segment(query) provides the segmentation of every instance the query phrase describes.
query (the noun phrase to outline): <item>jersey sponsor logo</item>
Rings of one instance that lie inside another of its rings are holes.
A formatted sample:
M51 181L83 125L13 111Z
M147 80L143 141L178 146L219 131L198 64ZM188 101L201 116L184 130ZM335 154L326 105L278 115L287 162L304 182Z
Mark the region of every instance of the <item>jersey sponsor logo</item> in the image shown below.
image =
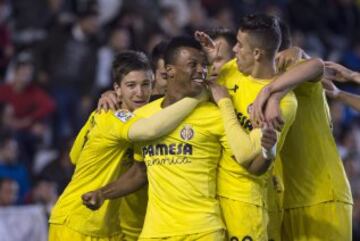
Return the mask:
M249 118L243 114L244 113L238 112L236 110L236 114L238 119L241 126L248 131L251 131L253 128L252 124Z
M191 162L191 160L187 157L179 157L173 156L175 157L164 157L147 160L145 162L147 167L153 166L156 165L179 165L190 164Z
M182 143L175 144L175 143L170 144L166 144L158 143L160 144L143 146L142 149L142 153L143 157L148 156L153 156L174 155L192 155L193 151L192 144Z
M194 135L194 131L191 126L192 125L185 125L183 129L180 132L180 136L183 140L187 141L192 139Z
M134 114L127 110L120 110L114 113L117 118L121 120L121 121L125 123L126 122L134 116Z

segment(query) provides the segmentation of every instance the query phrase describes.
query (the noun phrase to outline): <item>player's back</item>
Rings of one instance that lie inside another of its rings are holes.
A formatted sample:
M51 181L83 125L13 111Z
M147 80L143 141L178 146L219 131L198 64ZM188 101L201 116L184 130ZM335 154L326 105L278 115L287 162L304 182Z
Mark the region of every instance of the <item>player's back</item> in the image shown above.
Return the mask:
M281 157L283 166L283 179L285 187L284 200L284 208L301 207L316 204L322 202L333 200L341 201L351 203L352 201L349 184L340 158L337 150L335 141L332 134L329 111L323 89L320 82L314 83L308 82L301 85L294 90L299 104L296 118L287 136L281 153Z
M136 118L131 118L131 114L125 111L120 111L115 113L111 112L98 114L99 113L92 113L87 122L78 135L75 141L70 154L72 161L76 166L72 179L60 197L52 211L49 223L64 224L81 233L90 235L103 236L107 236L119 232L119 222L118 215L110 215L118 211L120 199L112 201L105 201L104 205L96 212L92 211L82 204L81 195L87 192L101 187L117 179L120 174L121 159L126 152L129 145L127 134L130 124L134 122ZM130 116L130 120L126 119Z
M150 142L140 143L138 150L141 154L135 159L144 159L147 169L149 184L149 199L145 222L141 237L160 237L204 232L224 228L220 216L219 205L216 199L216 175L218 162L222 154L223 147L228 150L225 138L223 124L220 112L213 103L208 102L201 104L172 132L166 136ZM148 116L160 110L163 98L137 110L137 116Z

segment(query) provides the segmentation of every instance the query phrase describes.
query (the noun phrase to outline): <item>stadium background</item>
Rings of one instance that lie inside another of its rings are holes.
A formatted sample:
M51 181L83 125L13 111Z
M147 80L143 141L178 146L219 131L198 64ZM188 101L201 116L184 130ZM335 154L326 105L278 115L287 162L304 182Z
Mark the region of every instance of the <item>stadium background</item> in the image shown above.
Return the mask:
M23 218L36 211L27 209L25 205L38 204L41 212L39 233L46 232L46 216L71 177L73 168L69 161L67 154L73 138L94 106L102 91L111 87L111 79L109 69L114 52L126 49L136 49L148 53L160 40L181 34L220 26L235 29L239 18L245 14L260 12L277 15L290 25L293 44L302 48L309 54L340 63L353 70L360 71L360 1L344 0L273 0L269 1L251 0L97 0L0 0L0 185L0 240L16 241L27 235L27 227L33 227L39 224L32 219ZM360 240L360 127L359 114L338 102L330 100L330 107L333 123L334 133L352 188L354 199L353 225L354 233L354 240ZM4 94L8 94L6 85L12 85L14 78L14 69L20 62L34 67L34 73L24 73L23 81L28 82L38 91L31 91L18 95L16 103L11 104L3 98ZM21 113L21 108L33 102L34 108L39 108L38 114ZM360 87L352 84L337 84L342 88L360 95ZM21 228L8 229L12 224L9 219ZM86 33L79 31L80 22Z

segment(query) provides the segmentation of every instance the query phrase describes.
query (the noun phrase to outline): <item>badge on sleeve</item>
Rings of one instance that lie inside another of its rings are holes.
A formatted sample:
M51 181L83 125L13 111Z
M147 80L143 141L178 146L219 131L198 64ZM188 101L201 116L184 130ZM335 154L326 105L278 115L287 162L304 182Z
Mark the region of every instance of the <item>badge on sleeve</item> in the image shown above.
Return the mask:
M120 110L114 113L116 117L120 120L125 123L126 122L134 116L135 115L131 112L127 110L121 109L123 110Z

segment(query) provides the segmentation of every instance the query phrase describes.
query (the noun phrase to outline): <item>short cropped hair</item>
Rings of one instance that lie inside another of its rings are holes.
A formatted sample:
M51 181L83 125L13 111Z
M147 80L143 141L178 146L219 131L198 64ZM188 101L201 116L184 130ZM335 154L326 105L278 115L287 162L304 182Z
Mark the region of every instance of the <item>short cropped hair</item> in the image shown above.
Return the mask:
M176 61L177 55L179 54L179 50L182 48L193 48L201 51L202 49L201 45L200 44L194 37L188 36L179 36L171 39L168 44L164 54L164 58L165 64L174 64Z
M113 82L119 84L120 84L125 75L132 71L141 70L148 71L152 71L151 65L148 58L147 57L143 52L135 51L128 50L120 53L116 56L113 62L112 66L112 70Z
M249 33L252 40L251 44L255 47L264 50L269 56L273 56L278 50L280 45L281 37L281 33L279 25L278 18L276 17L263 14L252 14L246 16L241 19L239 30L244 32Z
M153 49L151 53L151 64L154 71L156 70L158 61L161 59L164 59L164 55L167 47L168 42L163 40L164 41L160 41Z
M212 39L223 38L224 38L229 45L229 46L234 47L237 41L236 38L236 33L232 30L228 28L220 27L216 28L214 28L206 31L206 32Z

